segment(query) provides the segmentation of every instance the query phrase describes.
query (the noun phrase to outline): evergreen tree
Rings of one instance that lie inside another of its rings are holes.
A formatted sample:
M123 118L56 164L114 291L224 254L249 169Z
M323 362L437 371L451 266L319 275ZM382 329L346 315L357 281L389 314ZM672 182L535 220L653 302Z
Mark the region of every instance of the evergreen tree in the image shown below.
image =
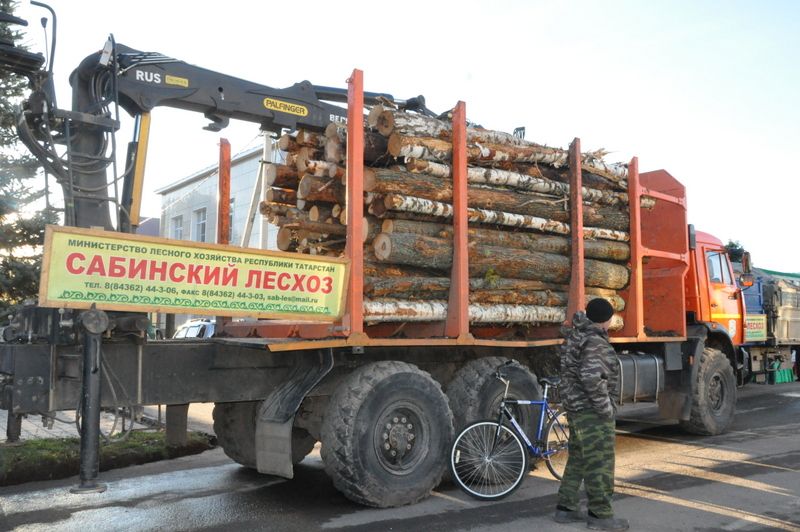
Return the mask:
M30 212L36 202L43 198L44 189L36 183L39 166L35 158L30 155L18 139L15 126L15 110L24 97L28 84L25 78L0 68L0 320L12 313L15 306L37 295L41 262L41 246L43 242L44 226L55 221L54 213L43 209L38 212ZM0 40L20 40L20 32L10 24L0 23ZM9 0L0 0L0 12L13 13L16 2Z
M728 252L729 257L732 262L741 262L745 250L738 240L734 241L729 239L728 243L725 246Z

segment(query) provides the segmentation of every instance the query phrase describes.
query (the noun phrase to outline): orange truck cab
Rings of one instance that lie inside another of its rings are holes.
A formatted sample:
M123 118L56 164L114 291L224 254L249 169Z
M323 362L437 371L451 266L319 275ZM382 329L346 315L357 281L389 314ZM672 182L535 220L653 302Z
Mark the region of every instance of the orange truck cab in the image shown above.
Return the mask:
M749 272L749 256L746 252L743 261L744 272L737 277L732 266L727 250L719 239L705 232L696 231L689 225L690 266L685 279L685 297L688 326L700 326L709 329L706 344L712 346L726 354L739 376L743 361L738 346L744 343L745 303L740 286L752 286L752 276Z

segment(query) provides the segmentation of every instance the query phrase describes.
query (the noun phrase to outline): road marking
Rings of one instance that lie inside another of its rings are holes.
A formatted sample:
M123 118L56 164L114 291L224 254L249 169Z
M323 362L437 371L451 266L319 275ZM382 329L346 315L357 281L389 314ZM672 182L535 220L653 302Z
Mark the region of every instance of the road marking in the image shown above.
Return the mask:
M795 398L800 397L800 392L785 392L787 393L783 393L779 394L780 396L789 397Z
M615 491L631 496L657 501L724 516L729 518L733 517L747 522L782 530L797 532L800 528L794 523L778 519L772 518L717 504L683 499L669 494L663 491L619 480L615 485Z

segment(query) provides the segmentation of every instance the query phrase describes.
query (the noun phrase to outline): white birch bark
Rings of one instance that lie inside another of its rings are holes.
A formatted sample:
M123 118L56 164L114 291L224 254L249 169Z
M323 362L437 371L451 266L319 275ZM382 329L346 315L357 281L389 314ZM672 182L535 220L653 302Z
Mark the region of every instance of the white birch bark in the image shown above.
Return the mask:
M467 208L467 215L470 222L504 225L510 227L518 227L565 235L570 234L570 228L569 224L528 215L523 215L484 209ZM451 204L414 197L395 194L389 194L384 197L384 205L390 210L429 215L452 219L454 212ZM625 242L629 241L629 236L627 232L593 227L584 227L584 238L611 240Z
M363 308L365 322L409 322L440 321L446 319L448 306L446 301L372 300L365 300ZM531 305L513 305L503 304L495 305L469 304L468 311L470 323L507 323L560 324L566 320L566 307L550 307ZM620 315L616 314L612 318L612 326L609 330L618 330L622 328L623 321Z

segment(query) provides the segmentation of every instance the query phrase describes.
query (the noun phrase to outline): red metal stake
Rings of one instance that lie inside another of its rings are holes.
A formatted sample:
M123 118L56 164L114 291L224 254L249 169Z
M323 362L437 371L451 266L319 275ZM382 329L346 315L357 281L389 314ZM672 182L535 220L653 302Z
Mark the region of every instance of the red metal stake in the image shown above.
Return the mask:
M217 243L222 244L228 244L230 233L230 189L231 167L231 147L228 139L220 138L219 165L218 202L217 239Z
M468 222L467 210L468 204L466 140L466 116L465 103L459 100L453 115L453 158L452 162L453 184L454 236L453 247L454 251L449 294L448 311L445 327L445 335L449 337L466 338L469 334L469 311Z
M641 186L639 181L638 158L634 157L631 161L628 168L628 186L630 221L630 256L631 276L623 332L624 336L640 338L644 338L643 287L643 276L642 265L643 251L641 233Z
M230 190L231 168L231 146L229 141L225 138L221 138L219 152L219 166L218 170L219 176L218 184L217 227L217 244L229 244L230 228ZM222 316L216 316L216 327L215 337L222 334L227 324L231 322L230 317Z
M566 320L569 324L576 311L585 309L585 286L583 210L580 139L574 138L569 150L570 215L571 235L571 278Z
M353 340L355 335L363 335L364 328L363 319L363 229L364 225L363 212L364 203L363 196L363 156L364 150L363 111L364 107L363 84L363 72L355 68L348 82L347 164L347 233L346 256L350 262L350 271L347 302L343 324L349 337Z

